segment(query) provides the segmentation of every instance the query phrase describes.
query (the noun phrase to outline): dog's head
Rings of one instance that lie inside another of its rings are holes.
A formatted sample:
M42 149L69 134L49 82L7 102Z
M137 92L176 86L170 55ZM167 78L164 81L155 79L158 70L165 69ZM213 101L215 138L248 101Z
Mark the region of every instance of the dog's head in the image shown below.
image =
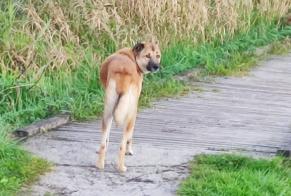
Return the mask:
M139 67L142 71L144 73L154 72L159 70L160 66L161 53L157 42L152 41L150 42L144 42L138 43L134 46L132 50L135 56L136 62Z

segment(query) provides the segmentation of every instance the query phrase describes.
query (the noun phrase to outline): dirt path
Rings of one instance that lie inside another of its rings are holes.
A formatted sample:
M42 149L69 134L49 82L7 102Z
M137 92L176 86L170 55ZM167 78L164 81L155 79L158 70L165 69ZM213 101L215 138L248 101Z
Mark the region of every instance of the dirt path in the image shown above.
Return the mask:
M127 156L126 162L128 167L128 173L120 174L116 171L115 166L121 135L121 131L115 128L111 131L109 151L107 158L105 171L101 172L95 168L96 154L99 145L100 133L100 120L84 123L71 123L46 134L29 139L25 144L26 148L32 152L51 161L56 164L55 170L41 178L39 182L32 186L27 194L42 195L47 192L58 195L70 195L95 196L112 195L116 196L131 195L174 195L179 183L187 174L188 161L192 159L193 155L203 152L240 151L239 152L269 156L274 154L279 148L291 148L291 55L284 57L275 57L263 63L252 71L248 76L237 78L219 78L213 83L195 83L203 90L199 92L194 92L184 97L177 99L162 100L155 103L153 108L144 110L139 113L134 136L134 156Z

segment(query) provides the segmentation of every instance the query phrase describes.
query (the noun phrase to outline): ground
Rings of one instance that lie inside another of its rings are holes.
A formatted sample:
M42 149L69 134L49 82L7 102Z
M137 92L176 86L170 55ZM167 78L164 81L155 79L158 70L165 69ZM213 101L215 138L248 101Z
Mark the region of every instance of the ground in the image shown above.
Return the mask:
M31 187L27 187L22 190L22 194L37 195L47 193L62 195L117 195L174 195L181 180L189 174L188 163L194 155L202 153L238 152L254 156L272 156L276 154L277 150L291 148L291 116L291 55L283 57L273 57L261 63L248 75L241 77L231 77L217 78L213 81L192 83L199 87L199 91L192 92L185 96L174 99L161 100L154 103L152 108L143 110L139 113L134 136L134 155L125 157L128 168L128 172L121 174L117 172L116 167L117 154L121 137L121 131L114 127L111 133L109 150L104 171L99 171L95 166L100 137L100 120L82 123L74 122L42 135L28 139L24 144L26 149L50 161L55 164L54 171L47 174Z

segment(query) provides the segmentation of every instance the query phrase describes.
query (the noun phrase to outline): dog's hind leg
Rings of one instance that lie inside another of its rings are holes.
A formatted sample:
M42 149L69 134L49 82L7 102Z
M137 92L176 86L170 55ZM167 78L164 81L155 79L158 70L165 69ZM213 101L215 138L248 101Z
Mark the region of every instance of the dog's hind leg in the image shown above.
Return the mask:
M135 91L132 89L130 89L128 93L124 95L120 98L120 102L119 102L118 106L120 106L119 104L127 104L127 114L124 122L123 135L120 146L120 149L118 159L118 167L119 171L124 172L125 172L127 168L125 166L125 155L127 147L128 141L132 141L132 137L134 129L135 122L137 110L137 96L135 95Z
M116 91L116 83L114 80L110 80L106 89L105 95L104 108L102 123L102 135L100 147L99 152L99 158L96 165L99 169L104 169L105 159L106 152L108 148L109 139L109 135L112 123L113 117L113 113L119 98L119 97Z

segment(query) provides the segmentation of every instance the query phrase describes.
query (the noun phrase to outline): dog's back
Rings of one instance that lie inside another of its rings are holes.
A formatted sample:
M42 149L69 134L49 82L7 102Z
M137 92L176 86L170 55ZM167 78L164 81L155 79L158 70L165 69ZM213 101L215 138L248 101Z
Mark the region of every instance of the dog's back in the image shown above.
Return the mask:
M137 84L141 78L140 74L137 73L137 66L135 60L134 54L130 48L125 48L118 51L107 58L101 66L100 74L100 78L103 86L107 88L109 80L110 79L111 79L115 80L117 84L116 89L118 94L121 94L127 91L130 84L131 83Z

